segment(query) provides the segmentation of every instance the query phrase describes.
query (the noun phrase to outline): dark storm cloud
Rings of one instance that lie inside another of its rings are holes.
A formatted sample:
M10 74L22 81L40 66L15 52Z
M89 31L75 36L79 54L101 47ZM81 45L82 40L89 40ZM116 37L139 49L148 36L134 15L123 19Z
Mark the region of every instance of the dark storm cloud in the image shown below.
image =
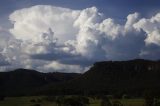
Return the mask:
M82 55L72 55L68 53L65 53L61 52L57 53L51 52L53 53L40 54L36 54L29 56L33 59L41 60L50 61L58 61L63 64L73 65L77 65L86 66L93 64L96 60L90 60L81 56Z
M141 58L153 60L160 60L160 47L154 44L152 44L144 48L141 52Z
M6 61L4 56L0 54L0 66L9 66L11 64L7 61Z
M79 65L83 66L83 67L92 65L95 61L96 60L90 60L80 56L76 56L78 57L66 58L65 58L61 60L58 61L64 64L75 65Z
M145 43L144 41L145 37L145 33L143 32L139 33L141 34L136 35L136 33L132 32L131 32L126 35L128 36L122 36L118 38L114 41L107 41L106 48L110 48L111 50L109 52L111 51L111 53L109 53L107 57L108 57L109 60L127 60L137 58L139 58L139 55L141 51L141 49L145 47Z
M53 52L52 53L38 54L31 55L31 58L36 59L40 59L50 61L56 60L70 58L75 56L72 55L67 53L59 52L58 53L56 52L57 53Z

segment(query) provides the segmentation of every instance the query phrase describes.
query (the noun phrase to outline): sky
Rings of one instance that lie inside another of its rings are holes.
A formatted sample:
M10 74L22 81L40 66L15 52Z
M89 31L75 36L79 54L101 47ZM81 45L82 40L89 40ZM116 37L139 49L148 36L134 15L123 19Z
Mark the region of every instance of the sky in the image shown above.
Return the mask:
M153 60L160 60L160 1L158 0L110 0L1 0L0 5L0 71L7 71L19 68L34 69L41 72L69 72L82 73L86 71L97 61L118 61L135 59L139 58Z

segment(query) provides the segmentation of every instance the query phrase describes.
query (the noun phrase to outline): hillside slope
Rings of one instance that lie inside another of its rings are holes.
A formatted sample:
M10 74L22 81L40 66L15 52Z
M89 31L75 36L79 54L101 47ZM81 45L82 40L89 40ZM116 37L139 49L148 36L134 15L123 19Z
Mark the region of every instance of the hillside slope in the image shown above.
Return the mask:
M117 93L133 93L133 94L137 93L137 94L142 92L145 90L150 90L159 91L160 87L160 62L158 61L153 61L138 59L134 60L126 61L114 61L98 62L94 64L92 68L77 79L74 80L70 82L72 86L74 85L76 89L82 92L91 94L102 93L110 94Z
M1 72L0 75L0 94L11 95L26 95L27 93L30 94L30 92L34 92L35 89L38 89L43 86L49 84L54 84L62 82L65 82L69 80L73 79L78 76L79 76L79 74L73 73L57 73L59 72L51 73L41 73L34 70L22 69L18 69L13 71L7 72Z
M57 86L51 85L50 87L46 87L44 91L47 91L47 88L50 88L50 92L54 93L52 94L57 94L58 92L61 94L83 94L87 95L102 94L113 94L117 95L124 94L128 94L137 96L138 95L143 95L143 93L147 90L156 92L158 94L160 91L160 61L153 61L138 59L134 60L126 61L110 61L98 62L93 65L87 72L80 76L70 81L66 82L65 83L56 85Z

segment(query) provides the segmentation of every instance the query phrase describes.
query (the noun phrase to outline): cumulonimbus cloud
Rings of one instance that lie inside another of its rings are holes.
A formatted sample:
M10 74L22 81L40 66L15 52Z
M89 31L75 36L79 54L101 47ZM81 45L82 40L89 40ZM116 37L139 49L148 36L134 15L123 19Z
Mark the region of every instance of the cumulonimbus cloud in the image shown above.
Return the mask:
M13 37L4 48L5 55L13 65L15 60L18 66L29 68L34 68L46 70L59 70L61 71L65 68L72 71L76 70L81 71L90 64L96 61L109 60L123 60L137 58L144 58L149 57L151 60L155 53L158 60L160 49L160 12L150 18L141 18L139 13L136 12L127 16L124 22L120 23L116 20L112 18L107 18L104 14L100 13L96 7L87 8L82 10L75 10L71 9L52 6L44 5L38 5L33 7L17 10L11 14L10 13L9 20L13 23L13 27L9 30ZM90 63L85 65L84 66L84 61ZM25 62L20 62L24 60L22 59L28 60ZM156 48L150 48L154 45ZM58 69L56 66L62 67ZM77 62L77 64L74 63Z

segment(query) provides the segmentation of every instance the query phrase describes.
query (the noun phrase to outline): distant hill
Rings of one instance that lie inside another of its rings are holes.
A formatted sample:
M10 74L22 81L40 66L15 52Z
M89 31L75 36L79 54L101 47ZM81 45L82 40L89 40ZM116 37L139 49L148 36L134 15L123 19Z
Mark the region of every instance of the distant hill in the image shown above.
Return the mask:
M79 91L86 93L93 94L100 93L105 94L103 93L110 94L120 94L125 93L135 95L133 94L137 95L142 93L146 90L150 90L159 92L160 90L160 61L152 61L140 59L134 59L136 60L124 61L109 61L99 62L95 63L91 69L78 78L73 81L70 82L72 86L77 86L74 88L78 88Z
M18 69L13 71L7 72L0 72L0 94L11 95L25 95L33 90L33 93L35 89L38 89L43 86L49 84L53 84L63 82L65 82L79 76L81 74L71 73L60 73L56 72L52 73L41 73L34 70L22 69Z
M122 61L108 61L98 62L93 65L87 72L83 74L63 73L41 73L31 70L27 70L21 69L10 72L0 73L0 84L3 85L5 93L9 95L13 94L18 95L16 94L26 95L29 93L28 92L33 95L65 95L78 94L82 95L83 94L87 95L106 94L120 95L125 94L137 96L142 96L144 92L148 90L151 91L155 92L156 94L160 96L160 61L152 61L140 59L134 59L136 60ZM26 91L27 89L27 92L23 92Z
M160 61L152 61L140 59L135 59L137 60L123 61L110 61L98 62L93 65L87 72L77 78L70 81L66 83L60 84L59 85L58 90L57 87L53 85L49 87L53 94L57 93L58 92L64 94L83 94L87 95L104 94L112 94L117 95L128 94L136 96L142 96L145 91L153 91L160 95ZM47 87L46 86L45 91L47 91Z

